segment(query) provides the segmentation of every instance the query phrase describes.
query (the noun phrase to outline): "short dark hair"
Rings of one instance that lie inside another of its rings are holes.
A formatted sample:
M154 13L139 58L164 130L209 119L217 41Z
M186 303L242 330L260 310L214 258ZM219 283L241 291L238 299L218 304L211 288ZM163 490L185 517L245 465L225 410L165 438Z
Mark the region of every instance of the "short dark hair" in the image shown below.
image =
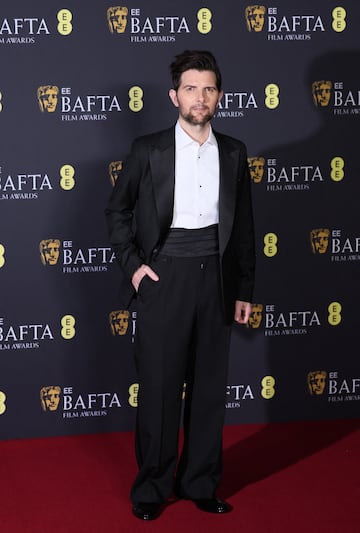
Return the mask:
M190 50L186 50L180 54L176 55L174 60L170 66L170 70L172 78L173 88L177 91L180 85L182 73L188 70L193 69L200 71L213 71L216 77L216 86L219 92L221 90L222 80L221 74L215 58L212 53L208 51Z

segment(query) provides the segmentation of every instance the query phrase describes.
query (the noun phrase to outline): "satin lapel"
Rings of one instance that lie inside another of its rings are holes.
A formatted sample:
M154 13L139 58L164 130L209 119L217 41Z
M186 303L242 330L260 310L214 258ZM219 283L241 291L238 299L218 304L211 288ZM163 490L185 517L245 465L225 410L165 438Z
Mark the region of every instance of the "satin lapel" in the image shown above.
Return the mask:
M230 237L233 224L233 220L235 211L237 180L236 174L238 166L239 151L230 143L223 139L221 135L214 132L218 141L220 164L220 180L219 203L219 242L220 254L223 253Z
M153 185L154 197L157 210L160 230L160 238L165 234L171 225L173 214L174 195L175 173L175 129L171 128L162 132L159 136L158 141L153 144L150 148L150 166Z

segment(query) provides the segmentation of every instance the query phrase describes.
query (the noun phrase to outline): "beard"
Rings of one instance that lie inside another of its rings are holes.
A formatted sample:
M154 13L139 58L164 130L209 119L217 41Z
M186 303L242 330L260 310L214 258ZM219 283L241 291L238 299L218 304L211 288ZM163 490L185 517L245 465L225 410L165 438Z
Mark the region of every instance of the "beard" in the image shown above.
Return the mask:
M205 126L213 117L215 113L211 113L209 109L207 109L206 113L202 115L198 115L194 113L190 110L187 114L182 115L184 120L190 124L193 125Z

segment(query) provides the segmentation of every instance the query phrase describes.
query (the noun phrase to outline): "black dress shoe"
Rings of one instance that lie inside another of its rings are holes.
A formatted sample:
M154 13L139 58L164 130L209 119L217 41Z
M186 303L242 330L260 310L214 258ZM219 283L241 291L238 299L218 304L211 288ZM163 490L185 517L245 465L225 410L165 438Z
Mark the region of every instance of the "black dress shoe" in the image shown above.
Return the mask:
M160 514L162 509L162 505L158 503L140 502L133 505L132 511L134 516L142 520L153 520L157 518Z
M193 500L197 508L205 512L214 513L220 514L229 512L233 509L228 503L217 498L210 498L208 499L197 499Z

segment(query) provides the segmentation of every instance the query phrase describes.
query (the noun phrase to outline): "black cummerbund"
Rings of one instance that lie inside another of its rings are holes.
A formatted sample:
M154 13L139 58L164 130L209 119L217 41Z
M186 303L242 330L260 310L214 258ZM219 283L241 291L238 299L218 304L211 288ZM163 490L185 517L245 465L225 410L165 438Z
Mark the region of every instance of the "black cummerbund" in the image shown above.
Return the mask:
M160 254L176 257L198 257L218 254L219 249L218 242L218 225L215 224L207 227L194 229L174 228L170 229L166 239L160 250Z

